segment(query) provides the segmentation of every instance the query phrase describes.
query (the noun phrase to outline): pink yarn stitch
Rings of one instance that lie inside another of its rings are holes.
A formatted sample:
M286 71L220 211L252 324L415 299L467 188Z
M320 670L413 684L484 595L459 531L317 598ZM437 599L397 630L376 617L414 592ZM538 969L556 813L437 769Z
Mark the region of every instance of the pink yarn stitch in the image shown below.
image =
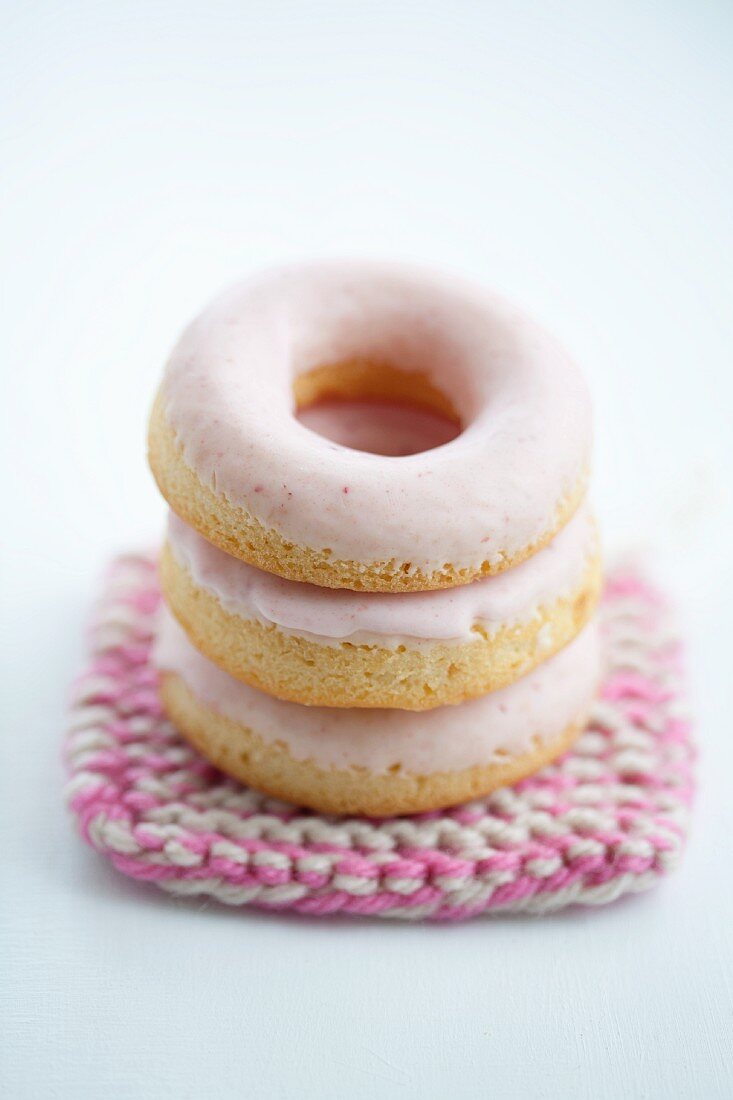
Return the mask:
M567 755L535 776L483 799L450 810L382 821L321 816L269 798L225 778L183 741L161 711L149 657L155 616L160 599L153 559L128 555L113 564L92 633L92 661L78 681L65 751L69 769L68 801L84 838L124 873L179 895L208 895L226 903L325 915L333 913L454 920L491 912L545 912L571 904L599 904L651 886L677 863L684 844L692 795L692 747L689 724L679 710L680 646L667 632L664 600L638 576L627 571L610 577L601 611L609 671L586 732Z

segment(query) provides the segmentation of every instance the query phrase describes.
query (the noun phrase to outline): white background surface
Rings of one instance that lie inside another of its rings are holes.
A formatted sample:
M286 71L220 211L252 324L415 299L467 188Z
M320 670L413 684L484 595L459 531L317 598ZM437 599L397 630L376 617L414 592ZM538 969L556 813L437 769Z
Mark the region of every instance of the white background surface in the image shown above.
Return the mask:
M2 1092L9 1098L301 1097L715 1098L731 1095L733 746L730 712L732 325L733 10L727 2L605 3L104 3L3 3L1 14L2 446L4 452L2 824ZM589 373L597 406L596 497L610 547L649 547L680 604L691 645L694 702L703 754L694 831L683 868L655 893L608 908L533 921L499 919L450 928L300 920L179 903L119 877L76 839L62 806L59 749L69 679L81 661L83 624L100 570L111 552L153 542L164 513L144 464L145 417L164 358L180 327L222 283L266 263L320 254L365 255L430 262L497 284L559 332Z

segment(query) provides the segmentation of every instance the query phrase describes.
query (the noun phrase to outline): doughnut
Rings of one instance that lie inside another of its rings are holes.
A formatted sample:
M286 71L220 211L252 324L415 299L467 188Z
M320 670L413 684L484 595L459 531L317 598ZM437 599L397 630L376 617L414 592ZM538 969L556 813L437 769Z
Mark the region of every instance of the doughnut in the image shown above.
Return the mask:
M363 593L322 588L275 577L222 552L171 512L160 568L162 588L167 603L199 650L231 675L275 696L302 704L337 707L371 707L422 710L460 702L506 686L569 642L587 622L597 601L600 585L600 559L596 527L585 503L550 544L515 569L453 589L408 593Z
M320 812L377 816L422 812L474 799L532 773L565 751L582 730L599 682L600 658L597 628L593 621L564 649L513 684L464 705L421 711L306 707L274 698L237 680L202 656L167 610L161 618L155 652L163 707L181 734L210 761L233 778L273 796Z
M149 461L157 483L173 510L212 543L259 569L318 586L380 592L422 591L462 585L520 564L547 543L571 517L585 492L591 444L591 401L579 370L550 335L498 295L432 274L377 264L333 262L277 269L238 284L221 295L184 331L170 358L152 411L149 432ZM325 437L296 418L298 412L327 400L378 401L429 411L453 423L455 437L418 453L393 455L358 450Z

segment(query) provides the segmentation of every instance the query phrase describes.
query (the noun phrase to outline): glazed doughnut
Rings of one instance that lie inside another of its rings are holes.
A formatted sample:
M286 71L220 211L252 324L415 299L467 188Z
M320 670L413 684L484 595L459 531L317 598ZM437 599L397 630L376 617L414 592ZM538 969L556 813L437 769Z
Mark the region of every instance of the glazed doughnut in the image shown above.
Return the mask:
M149 460L158 485L174 511L218 547L263 570L320 586L368 591L416 591L456 586L514 567L545 545L573 514L585 490L590 450L590 401L581 374L553 338L499 296L432 275L373 264L334 262L281 269L236 285L213 302L184 332L169 361L149 425ZM327 398L382 400L425 408L455 422L458 436L425 452L396 457L353 450L323 437L296 420L296 411Z
M309 707L278 700L232 678L198 652L169 612L163 614L156 649L162 703L175 726L201 753L227 774L268 794L321 812L378 816L426 811L480 797L500 786L517 781L561 754L582 730L597 687L600 669L596 624L590 624L572 643L514 684L459 707L448 707L421 713L396 710L343 710Z
M304 704L337 707L384 707L420 710L458 703L508 685L569 642L589 620L600 589L600 560L596 528L585 503L552 542L515 569L453 589L420 593L365 593L319 588L267 574L216 548L172 513L169 519L168 536L161 560L161 580L165 600L199 650L231 675L280 698Z

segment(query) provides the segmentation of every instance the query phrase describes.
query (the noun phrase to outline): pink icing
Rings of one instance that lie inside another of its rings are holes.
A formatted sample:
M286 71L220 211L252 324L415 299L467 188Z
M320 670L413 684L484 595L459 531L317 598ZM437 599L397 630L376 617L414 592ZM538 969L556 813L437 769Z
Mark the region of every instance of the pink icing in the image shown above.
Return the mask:
M498 564L544 536L554 526L557 503L574 490L588 467L591 437L589 397L581 375L558 344L535 323L495 294L420 272L366 263L329 262L276 270L238 284L217 298L184 332L169 361L163 385L164 412L183 447L185 459L204 483L292 541L315 549L330 549L334 558L367 563L393 559L430 572L449 562L456 568L478 567L485 559ZM395 458L346 448L308 429L295 417L293 380L313 367L355 360L386 363L407 372L423 372L454 403L464 428L459 436L441 447Z
M596 691L600 673L600 654L597 627L591 623L572 643L514 684L474 701L423 712L307 707L273 698L230 677L198 652L169 613L164 611L161 619L154 660L159 668L180 675L198 701L253 731L268 743L282 742L297 759L312 760L325 767L362 766L381 773L398 764L406 771L418 774L461 769L494 761L500 751L515 755L531 749L534 738L545 740L556 736L588 710Z
M217 549L173 513L169 513L168 542L178 562L186 568L197 586L210 591L228 611L248 620L254 619L332 645L344 640L365 644L376 643L386 646L438 640L465 640L478 636L472 628L478 625L490 633L505 623L527 622L539 609L576 590L598 541L590 511L585 503L549 545L515 568L465 586L436 591L399 594L358 593L342 589L327 589L287 580L255 568Z

